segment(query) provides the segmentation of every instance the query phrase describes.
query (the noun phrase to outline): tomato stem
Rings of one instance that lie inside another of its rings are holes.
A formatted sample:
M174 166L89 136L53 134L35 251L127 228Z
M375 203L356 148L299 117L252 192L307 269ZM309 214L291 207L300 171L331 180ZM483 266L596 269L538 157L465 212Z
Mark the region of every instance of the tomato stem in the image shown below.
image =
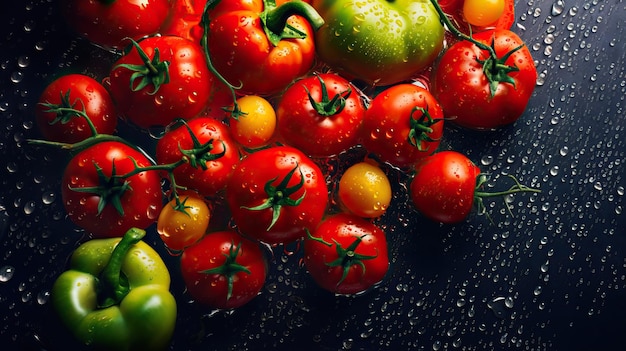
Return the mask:
M428 148L424 149L422 145L425 142L432 142L437 141L429 136L433 131L432 126L443 121L443 118L434 119L430 114L428 108L416 107L411 110L410 129L408 137L408 142L420 151L428 151ZM415 118L415 113L419 113L421 114L419 118Z
M52 125L58 123L65 124L75 117L80 117L84 118L90 129L92 136L98 135L98 133L93 123L86 113L85 105L82 99L78 98L72 103L70 100L70 95L71 89L68 89L65 93L61 93L61 100L60 104L54 104L47 102L39 104L47 108L46 113L55 113L56 117L48 124ZM82 110L75 109L74 106L79 102L82 106Z
M452 34L456 37L460 39L469 41L481 49L489 52L490 56L495 57L497 56L494 49L490 46L476 40L469 35L467 35L459 30L455 26L445 13L436 0L430 0L430 1L439 15L441 23L449 29Z
M306 195L306 190L301 197L295 200L291 199L290 196L295 193L303 187L305 180L298 164L288 172L278 185L274 186L273 183L279 178L277 177L270 180L265 184L264 189L268 197L264 202L259 205L251 207L242 206L241 208L249 210L256 211L268 209L272 209L272 219L270 224L266 230L269 231L279 219L280 213L282 206L298 206L304 199ZM296 170L298 170L300 174L300 182L292 187L288 187L289 182L293 176Z
M327 87L323 79L318 75L316 75L320 83L321 91L321 100L317 101L314 99L307 87L303 85L312 106L319 115L326 117L333 116L340 113L345 108L346 100L351 94L352 91L349 87L346 91L337 94L331 99L328 93Z
M74 143L70 143L56 142L44 140L34 139L28 139L28 144L39 145L54 146L64 150L77 151L87 148L100 142L110 141L114 141L121 142L125 144L134 148L136 146L130 143L124 139L118 136L106 134L97 134L93 136L81 141Z
M333 239L338 257L333 261L325 263L328 267L342 267L342 275L336 285L338 287L346 278L352 266L357 265L361 267L363 276L366 272L366 268L363 260L375 259L379 255L363 255L355 252L358 246L368 234L365 234L359 237L355 237L355 239L347 248L343 248L342 245Z
M209 69L214 75L221 82L229 89L233 103L232 107L223 107L223 109L230 114L232 118L237 119L246 113L241 110L237 102L237 96L236 91L242 87L242 82L239 82L239 86L235 86L228 81L215 67L213 64L210 52L208 46L208 41L210 26L210 10L214 8L219 2L219 0L208 0L205 5L200 23L202 25L203 31L200 41L200 43L204 51L206 63Z
M249 274L251 274L250 270L244 266L236 262L237 257L239 254L241 246L241 241L236 247L232 240L231 245L229 249L229 254L223 254L226 259L224 263L217 267L210 269L200 271L200 273L207 274L212 274L225 276L227 280L227 295L226 300L229 300L232 296L234 281L234 276L238 273L243 272Z
M147 93L150 95L155 95L163 84L167 84L170 80L169 69L170 62L166 60L161 61L160 56L160 52L158 48L154 48L154 54L151 60L146 53L136 41L130 38L126 38L131 41L132 45L136 50L141 59L144 64L120 64L114 67L115 70L118 67L127 69L133 72L130 78L130 89L135 92L140 90L149 85L153 85L153 90ZM138 80L140 81L136 84L134 83Z
M536 193L541 193L541 189L532 188L525 185L521 184L515 176L508 174L510 175L506 175L513 180L515 184L508 189L504 191L494 192L485 192L481 190L488 179L486 175L480 174L477 178L476 188L474 194L474 201L477 205L478 213L486 213L486 208L484 204L484 199L492 197L501 197L512 194L525 192ZM506 208L512 215L510 206L504 201Z

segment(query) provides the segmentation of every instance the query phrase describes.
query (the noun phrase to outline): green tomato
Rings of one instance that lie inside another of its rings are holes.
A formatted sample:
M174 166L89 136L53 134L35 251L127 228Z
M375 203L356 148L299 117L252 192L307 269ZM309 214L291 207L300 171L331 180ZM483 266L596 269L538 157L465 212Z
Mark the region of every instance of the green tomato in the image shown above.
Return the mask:
M313 0L312 4L326 22L316 33L316 47L319 57L332 68L352 78L361 80L369 84L383 86L410 79L433 62L443 48L444 30L436 11L429 0Z

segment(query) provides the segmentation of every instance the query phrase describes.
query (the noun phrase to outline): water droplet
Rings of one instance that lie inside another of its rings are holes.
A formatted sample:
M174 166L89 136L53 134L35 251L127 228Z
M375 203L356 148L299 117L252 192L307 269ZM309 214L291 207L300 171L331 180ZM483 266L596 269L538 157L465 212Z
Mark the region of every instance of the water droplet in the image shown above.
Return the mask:
M0 268L0 282L6 282L10 280L13 276L15 271L14 267L9 265L6 265Z
M551 11L551 15L553 16L557 16L561 14L564 10L565 6L564 5L564 1L562 0L557 0L552 6Z

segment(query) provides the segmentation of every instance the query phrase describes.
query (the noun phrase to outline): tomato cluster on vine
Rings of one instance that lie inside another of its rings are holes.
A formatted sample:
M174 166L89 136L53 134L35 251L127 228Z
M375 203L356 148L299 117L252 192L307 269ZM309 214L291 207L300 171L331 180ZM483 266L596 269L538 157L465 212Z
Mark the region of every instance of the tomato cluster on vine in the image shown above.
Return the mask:
M471 129L491 130L512 124L522 115L534 88L537 73L531 55L522 40L510 29L514 16L513 1L489 1L487 8L479 0L443 1L416 0L423 24L407 29L392 51L380 37L380 29L367 27L374 21L341 1L150 1L151 7L133 8L130 1L119 0L105 9L100 2L62 1L63 10L86 17L70 24L79 35L119 56L101 83L81 73L58 78L45 89L35 114L45 142L76 152L64 171L62 197L69 219L95 237L119 236L132 227L146 228L154 223L165 246L180 257L183 278L193 299L212 308L235 308L253 299L263 287L270 263L263 247L303 241L304 265L318 285L336 294L360 294L383 280L389 265L386 233L375 224L391 204L392 192L385 170L391 168L411 174L410 195L417 211L428 219L449 224L463 221L474 207L481 207L483 198L519 192L538 192L515 181L510 189L492 195L481 190L486 179L475 164L460 152L439 149L448 122ZM154 155L147 155L141 146L114 135L118 118L143 133L149 128L161 128ZM327 158L339 158L354 149L365 149L367 157L347 167L343 174L332 176L319 166ZM391 17L403 14L391 2L367 1ZM365 17L351 35L338 29L356 14ZM137 26L118 19L124 7L136 15ZM410 23L416 19L399 17L396 21ZM391 50L394 57L381 54ZM370 49L371 55L357 52Z

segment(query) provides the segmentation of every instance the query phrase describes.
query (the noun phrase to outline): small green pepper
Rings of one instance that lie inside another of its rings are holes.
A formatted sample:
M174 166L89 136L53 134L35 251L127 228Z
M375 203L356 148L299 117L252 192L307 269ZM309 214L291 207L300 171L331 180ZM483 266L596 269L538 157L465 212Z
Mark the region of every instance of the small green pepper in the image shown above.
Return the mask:
M177 309L176 302L169 290L170 282L169 271L157 252L141 240L145 235L145 230L132 228L121 238L96 239L88 241L77 248L72 255L70 262L70 269L62 273L54 283L51 293L51 301L61 320L80 341L97 349L114 350L160 350L168 347L175 326Z

